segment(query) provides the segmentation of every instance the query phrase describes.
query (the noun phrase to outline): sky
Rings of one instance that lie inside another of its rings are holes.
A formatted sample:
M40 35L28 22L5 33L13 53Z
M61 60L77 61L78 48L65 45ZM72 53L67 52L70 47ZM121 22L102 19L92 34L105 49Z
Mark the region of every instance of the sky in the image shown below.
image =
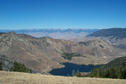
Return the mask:
M97 28L99 29L104 28L108 28L119 27L126 28L126 0L0 0L0 29L42 29L49 28L47 29L54 28L59 29L57 28L65 29L69 28L74 29L79 29L77 28L84 29L92 29Z

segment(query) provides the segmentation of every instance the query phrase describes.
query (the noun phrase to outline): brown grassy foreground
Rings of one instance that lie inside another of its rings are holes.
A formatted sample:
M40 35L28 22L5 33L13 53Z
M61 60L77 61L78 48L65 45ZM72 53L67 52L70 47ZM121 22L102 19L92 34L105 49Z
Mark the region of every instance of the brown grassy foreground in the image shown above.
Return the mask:
M34 74L24 73L14 72L10 72L0 71L0 84L126 84L126 80L114 79L110 79L94 78L84 78L70 77L66 77L56 76L48 75Z

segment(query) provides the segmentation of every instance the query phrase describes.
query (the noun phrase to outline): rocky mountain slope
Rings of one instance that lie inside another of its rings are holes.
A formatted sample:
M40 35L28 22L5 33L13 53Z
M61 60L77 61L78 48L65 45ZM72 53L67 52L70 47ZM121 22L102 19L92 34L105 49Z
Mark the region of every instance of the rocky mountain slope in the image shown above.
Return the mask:
M28 68L32 69L32 71L37 72L45 73L49 71L54 68L57 68L64 67L59 63L64 62L70 62L80 64L101 64L106 63L117 57L122 56L123 56L126 54L124 51L114 47L106 41L98 39L86 41L84 42L75 42L64 40L55 39L47 37L40 38L36 38L28 35L22 34L17 34L13 32L9 32L11 33L0 33L0 54L5 56L9 58L10 60L25 64ZM73 53L81 55L79 56L73 56L71 60L65 59L63 56L64 53L69 53L69 54Z

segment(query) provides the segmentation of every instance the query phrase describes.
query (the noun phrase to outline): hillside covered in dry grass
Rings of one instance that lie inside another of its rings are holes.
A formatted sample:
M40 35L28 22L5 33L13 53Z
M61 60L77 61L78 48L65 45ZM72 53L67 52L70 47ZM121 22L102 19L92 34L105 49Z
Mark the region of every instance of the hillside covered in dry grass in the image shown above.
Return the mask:
M111 79L95 78L84 78L70 77L56 76L48 75L34 74L24 73L14 72L10 72L0 71L0 84L126 84L126 80L115 79Z

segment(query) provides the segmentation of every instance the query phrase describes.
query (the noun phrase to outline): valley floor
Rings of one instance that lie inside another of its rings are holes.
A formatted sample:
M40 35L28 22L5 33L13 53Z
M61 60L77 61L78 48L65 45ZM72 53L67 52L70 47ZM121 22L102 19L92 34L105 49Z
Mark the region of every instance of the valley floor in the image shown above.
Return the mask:
M110 79L94 78L84 78L70 77L56 76L48 75L34 74L24 73L14 72L10 72L0 71L0 84L126 84L126 80L116 79Z

